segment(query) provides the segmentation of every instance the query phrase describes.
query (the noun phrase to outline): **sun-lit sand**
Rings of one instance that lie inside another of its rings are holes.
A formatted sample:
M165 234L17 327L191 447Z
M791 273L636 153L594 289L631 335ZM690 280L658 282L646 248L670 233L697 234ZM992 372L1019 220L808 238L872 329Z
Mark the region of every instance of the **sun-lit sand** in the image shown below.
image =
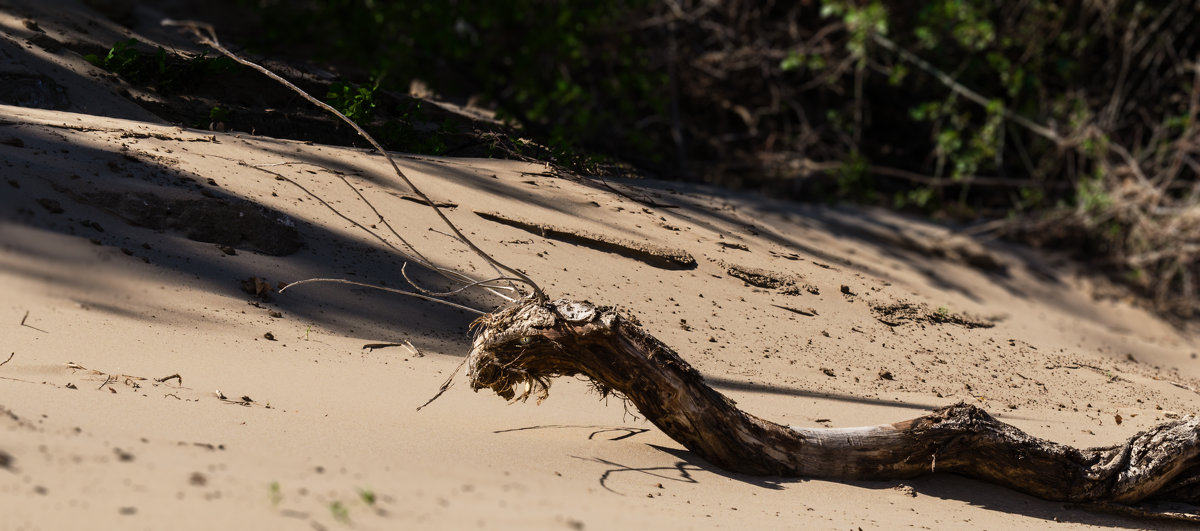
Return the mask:
M754 477L725 473L682 448L617 399L601 400L584 381L558 380L544 404L513 404L459 384L418 412L469 351L472 313L406 297L335 284L302 286L277 294L278 284L320 276L404 288L401 255L354 225L374 227L390 245L403 247L346 184L362 192L405 240L437 265L484 278L494 273L394 178L384 158L364 150L176 127L161 122L98 83L95 70L72 51L53 53L25 40L35 33L24 24L51 7L0 8L5 75L45 76L64 88L70 103L63 109L0 108L0 362L0 447L0 527L6 529L421 528L624 529L631 528L1069 528L1146 525L1139 521L1067 507L961 477L938 475L900 482L840 482ZM1071 264L1006 244L971 240L934 225L875 210L790 204L765 197L666 182L600 181L553 176L541 165L499 160L400 156L400 166L480 248L532 277L549 294L622 307L749 412L787 425L843 427L898 421L950 403L968 401L1037 436L1079 446L1110 445L1158 422L1197 411L1200 341L1125 301L1096 298L1104 283L1074 274ZM626 242L694 257L694 268L664 264L601 242ZM449 299L486 312L505 302L479 289ZM62 27L85 26L86 7L57 1ZM559 231L550 235L479 216L475 211L500 213ZM977 328L927 318L940 311L995 325ZM437 290L450 285L426 271L409 267L411 275ZM49 18L39 24L57 40L72 37ZM107 40L103 23L79 39Z

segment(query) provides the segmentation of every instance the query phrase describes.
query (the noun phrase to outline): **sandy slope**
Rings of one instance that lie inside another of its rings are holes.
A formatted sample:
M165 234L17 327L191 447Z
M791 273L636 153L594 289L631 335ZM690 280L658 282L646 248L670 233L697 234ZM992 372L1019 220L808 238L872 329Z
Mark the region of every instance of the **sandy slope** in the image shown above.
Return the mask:
M306 286L264 301L241 289L250 277L276 282L331 276L402 287L399 256L322 205L316 196L362 224L379 224L334 171L369 197L404 237L436 263L486 276L482 261L453 241L428 209L405 199L382 158L360 150L165 126L114 96L100 113L79 102L54 111L0 105L0 362L0 426L0 512L4 529L121 528L625 528L632 527L992 528L1144 526L1136 521L1082 511L949 475L904 482L844 483L728 475L690 454L616 401L601 402L581 381L558 381L547 403L514 405L457 386L425 410L416 412L467 353L470 314L432 304L343 286ZM1197 410L1200 341L1123 302L1093 300L1091 282L1027 251L952 235L938 227L875 211L807 206L668 183L609 183L634 201L597 182L555 178L540 166L493 160L408 157L400 165L432 198L455 203L447 215L483 248L534 277L549 294L622 306L704 372L715 387L755 414L789 424L847 426L895 421L956 401L969 401L1036 435L1081 446L1113 443L1155 422ZM687 252L698 262L694 269L663 269L623 255L544 237L476 216L476 210ZM4 12L6 54L27 54L3 67L41 73L49 62L87 71L79 58L24 46L21 16ZM899 320L873 308L907 302L995 323L991 329ZM756 287L730 273L731 267L793 280L792 286ZM60 75L71 96L105 97L88 77ZM502 300L476 292L454 300L489 309ZM226 210L245 201L269 208L261 224L245 220L260 210ZM277 248L291 226L301 246L293 252ZM363 344L406 341L410 347L363 349Z

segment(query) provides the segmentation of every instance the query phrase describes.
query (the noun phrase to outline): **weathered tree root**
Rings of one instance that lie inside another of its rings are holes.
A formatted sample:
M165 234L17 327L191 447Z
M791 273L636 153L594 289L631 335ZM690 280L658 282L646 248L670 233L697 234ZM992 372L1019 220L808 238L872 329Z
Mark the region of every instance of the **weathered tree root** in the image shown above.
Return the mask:
M882 480L908 478L937 471L957 473L995 483L1048 500L1127 507L1139 502L1168 501L1200 506L1200 417L1193 417L1162 424L1111 447L1080 449L1036 438L995 419L978 407L962 403L938 409L925 416L890 424L850 428L793 428L763 420L738 409L733 401L704 384L702 376L668 347L613 309L561 299L551 304L524 302L479 318L473 349L467 361L470 383L475 390L488 388L509 400L526 400L532 393L544 400L553 376L585 375L602 393L614 393L631 401L646 418L690 450L723 469L746 474L857 480ZM1200 522L1200 508L1184 512L1151 512L1156 515Z

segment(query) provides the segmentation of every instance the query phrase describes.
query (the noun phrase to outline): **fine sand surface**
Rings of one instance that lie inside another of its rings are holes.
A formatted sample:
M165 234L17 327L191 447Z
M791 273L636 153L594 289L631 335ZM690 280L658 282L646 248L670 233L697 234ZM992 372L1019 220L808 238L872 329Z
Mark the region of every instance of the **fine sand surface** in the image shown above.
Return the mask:
M341 285L308 285L275 294L278 283L325 276L403 288L402 256L354 225L376 226L390 245L401 245L354 192L367 196L399 234L434 263L485 278L491 271L393 176L385 159L366 150L175 127L117 96L102 74L69 50L50 51L30 39L113 41L114 29L74 2L29 2L18 9L0 5L0 78L53 79L65 99L35 108L0 105L0 362L0 448L0 529L447 529L810 528L816 529L1169 527L1045 501L945 473L901 482L844 482L754 477L725 473L685 450L616 399L601 400L584 381L557 380L546 403L513 404L459 385L419 412L469 351L471 313L415 299ZM764 197L671 183L557 177L535 163L400 156L401 169L481 248L532 277L549 294L620 306L704 373L711 385L757 416L792 425L845 427L898 421L955 402L970 402L1037 436L1079 446L1112 445L1149 426L1200 410L1200 339L1124 301L1097 297L1105 283L1074 274L1072 265L1010 245L981 241L883 211L791 204ZM450 300L490 310L504 300L471 290ZM410 276L440 290L448 286L427 271L409 267Z

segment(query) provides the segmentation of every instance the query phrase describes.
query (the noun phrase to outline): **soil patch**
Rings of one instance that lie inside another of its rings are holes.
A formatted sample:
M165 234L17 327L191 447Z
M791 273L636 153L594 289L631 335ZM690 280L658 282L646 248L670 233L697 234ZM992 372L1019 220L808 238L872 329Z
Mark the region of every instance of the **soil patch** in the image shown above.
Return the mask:
M815 294L819 293L816 287L809 284L802 284L799 275L779 273L764 269L737 265L721 262L720 265L725 269L727 274L743 281L752 286L769 289L779 289L781 294L790 295L800 295L804 291Z
M977 328L991 328L996 324L986 319L979 318L962 313L951 313L944 306L934 310L928 304L918 304L902 302L889 304L872 304L871 309L877 320L890 326L899 326L909 322L918 323L945 323L963 326L970 329Z
M476 211L477 215L485 219L521 229L544 237L616 254L637 260L652 266L665 269L695 269L697 262L691 254L684 250L668 248L640 242L635 242L568 228L532 222L497 213Z

